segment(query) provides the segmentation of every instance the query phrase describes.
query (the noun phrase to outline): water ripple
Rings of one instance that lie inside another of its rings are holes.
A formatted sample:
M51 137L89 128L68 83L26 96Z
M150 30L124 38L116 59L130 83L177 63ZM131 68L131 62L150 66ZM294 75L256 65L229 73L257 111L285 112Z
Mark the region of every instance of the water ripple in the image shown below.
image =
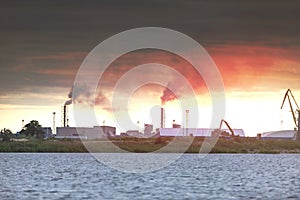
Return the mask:
M204 158L194 154L185 154L180 159L168 166L158 171L141 174L124 173L108 167L98 162L89 154L45 154L8 153L0 155L0 175L1 179L0 186L0 199L116 199L300 199L300 155L249 155L211 154ZM112 160L122 156L110 154ZM140 155L135 153L134 157Z

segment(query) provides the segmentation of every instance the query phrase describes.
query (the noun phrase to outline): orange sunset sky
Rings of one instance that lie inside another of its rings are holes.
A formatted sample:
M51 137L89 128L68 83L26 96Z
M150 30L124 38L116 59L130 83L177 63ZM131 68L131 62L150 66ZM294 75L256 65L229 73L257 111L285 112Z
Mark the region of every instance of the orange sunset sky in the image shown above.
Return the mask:
M162 27L177 30L191 37L203 46L216 64L223 79L226 98L226 109L225 118L233 128L243 128L247 136L254 136L258 133L268 131L294 128L290 110L286 103L284 110L280 110L285 91L290 87L296 99L300 102L300 38L299 15L300 3L296 1L176 1L103 1L91 2L83 7L79 1L46 1L42 3L30 1L20 2L4 1L0 9L0 89L0 129L9 127L14 133L22 129L22 119L27 123L33 119L37 120L44 126L52 126L52 112L56 112L56 126L61 126L61 108L67 100L80 65L91 50L102 41L120 32L137 27ZM181 73L196 90L200 118L199 127L210 127L211 103L209 93L202 77L193 70L189 63L177 56L165 51L146 49L125 54L112 63L100 81L101 95L96 96L96 114L100 126L105 119L105 125L117 125L112 118L110 105L113 88L124 73L136 66L148 63L160 63L171 67ZM153 108L161 104L161 97L165 88L157 85L147 85L138 88L128 101L129 114L133 122L140 122L139 129L143 129L143 123L152 123L158 128L159 120L152 115ZM179 105L181 98L190 98L186 96L181 96L181 83L160 71L153 73L168 79L171 85L175 83L178 100L167 101L164 105L166 112L166 127L171 127L172 119L185 126L185 114L180 112ZM75 97L73 102L88 102L92 95L83 89L81 96ZM72 115L73 107L69 105L69 126L77 126ZM193 107L196 105L190 105L190 117L194 117ZM136 77L148 76L148 74L136 74ZM87 120L86 126L98 125L91 124ZM127 129L134 129L139 127L123 127Z

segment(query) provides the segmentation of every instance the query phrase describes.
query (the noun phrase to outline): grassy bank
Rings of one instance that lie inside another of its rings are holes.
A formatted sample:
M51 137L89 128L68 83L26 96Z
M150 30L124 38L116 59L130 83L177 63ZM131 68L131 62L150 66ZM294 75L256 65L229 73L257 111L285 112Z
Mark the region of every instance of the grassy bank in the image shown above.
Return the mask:
M65 139L61 140L34 140L24 141L0 142L0 152L79 152L86 152L90 151L97 152L135 152L140 153L153 152L174 153L178 152L195 153L203 152L208 151L202 149L204 141L204 138L193 138L189 137L173 139L172 137L162 137L160 138L150 138L146 139L136 138L114 138L110 140L115 145L110 145L109 142L101 140L85 141L85 145L79 140L69 140ZM213 147L209 153L300 153L300 141L282 140L257 140L254 138L236 138L228 139L220 138ZM187 149L188 144L190 144Z
M233 138L229 139L219 138L216 143L210 151L210 153L300 153L300 141L284 140L258 140L255 138ZM168 149L161 150L161 148L169 144L172 140L172 138L164 138L142 139L125 139L115 140L114 144L127 151L134 152L152 152L160 149L161 151L166 153L173 152L182 152L183 150L190 141L186 138L182 138L176 142L173 146L169 145ZM206 150L200 148L203 147L204 142L209 142L213 145L212 141L206 140L204 141L204 138L197 137L192 140L191 144L188 149L186 149L185 153L197 153L202 152L206 152Z
M1 142L0 145L0 152L87 152L86 148L84 146L80 140L31 140L27 141L23 141L19 142L20 141L6 142Z

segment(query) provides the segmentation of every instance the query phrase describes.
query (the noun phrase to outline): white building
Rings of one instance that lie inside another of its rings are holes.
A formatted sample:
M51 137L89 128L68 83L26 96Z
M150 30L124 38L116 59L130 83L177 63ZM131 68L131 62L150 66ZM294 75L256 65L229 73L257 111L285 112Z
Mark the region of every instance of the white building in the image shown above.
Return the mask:
M159 128L160 136L204 136L204 137L213 135L212 134L212 132L216 129L202 128ZM233 129L235 135L239 135L241 137L245 137L245 133L244 133L243 129ZM228 129L222 129L223 131L230 132Z
M293 130L281 130L279 131L273 131L262 133L261 138L264 139L279 139L294 140L296 139L296 135L297 131Z

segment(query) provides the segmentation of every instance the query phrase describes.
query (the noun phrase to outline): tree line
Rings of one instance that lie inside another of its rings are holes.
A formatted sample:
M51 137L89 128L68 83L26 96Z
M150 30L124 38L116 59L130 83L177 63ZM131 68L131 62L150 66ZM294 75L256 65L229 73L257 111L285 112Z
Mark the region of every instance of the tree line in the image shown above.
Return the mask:
M2 138L2 141L11 141L13 137L20 138L30 138L43 139L44 137L44 133L42 127L37 120L31 120L30 122L23 127L21 131L19 131L15 136L10 129L4 128L0 131L0 138Z

